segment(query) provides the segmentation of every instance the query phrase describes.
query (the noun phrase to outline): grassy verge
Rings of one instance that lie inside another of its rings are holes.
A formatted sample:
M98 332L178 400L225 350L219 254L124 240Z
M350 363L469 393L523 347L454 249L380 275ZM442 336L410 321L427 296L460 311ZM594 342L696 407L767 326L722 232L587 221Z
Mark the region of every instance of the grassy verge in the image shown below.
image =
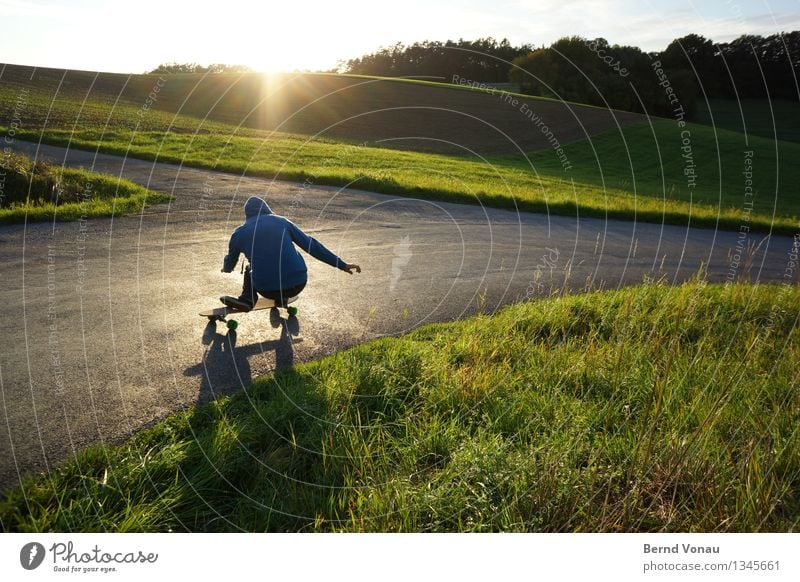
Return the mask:
M791 186L800 182L800 167L790 161L800 156L800 144L751 137L746 147L741 134L689 124L692 171L698 176L691 187L686 176L687 159L683 157L681 132L673 121L657 120L651 125L636 125L563 146L571 168L567 172L551 150L482 160L357 145L287 134L270 134L264 137L121 130L46 130L42 138L49 143L252 175L365 189L378 192L573 216L577 215L737 230L743 225L752 229L787 234L796 233L800 211L800 194ZM745 151L753 152L749 159L755 196L745 196ZM39 139L39 132L18 131L20 138Z
M58 220L65 221L136 212L141 210L145 205L170 200L171 196L151 191L130 181L84 170L61 168L39 161L35 162L24 156L9 153L3 157L0 167L0 191L2 195L0 207L0 224Z
M800 521L800 376L796 364L800 355L800 288L754 285L712 286L697 282L676 288L654 285L517 304L492 315L424 327L404 336L377 341L258 380L241 393L170 417L121 446L90 448L46 477L30 478L0 505L0 521L6 530L157 531L178 530L391 531L794 531Z

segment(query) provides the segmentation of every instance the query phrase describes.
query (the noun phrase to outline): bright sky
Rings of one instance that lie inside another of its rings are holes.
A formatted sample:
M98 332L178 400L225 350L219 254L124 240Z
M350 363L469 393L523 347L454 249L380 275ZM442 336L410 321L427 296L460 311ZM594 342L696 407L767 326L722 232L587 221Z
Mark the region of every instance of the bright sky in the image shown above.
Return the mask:
M0 0L0 62L77 69L139 73L169 61L181 62L245 64L263 71L319 70L334 68L338 60L356 57L392 43L484 37L507 38L514 44L546 45L563 36L575 34L590 38L601 36L613 43L634 45L646 50L662 50L672 39L694 32L722 43L742 34L766 34L800 29L800 0L409 0L387 2L356 0L178 0L138 0L134 2L89 0Z

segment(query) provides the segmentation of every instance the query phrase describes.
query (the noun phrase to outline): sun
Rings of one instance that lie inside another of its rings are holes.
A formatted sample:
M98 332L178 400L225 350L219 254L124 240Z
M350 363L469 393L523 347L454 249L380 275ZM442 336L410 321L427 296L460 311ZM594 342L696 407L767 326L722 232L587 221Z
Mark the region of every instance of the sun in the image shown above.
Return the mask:
M361 44L372 45L364 40L364 34L353 34L352 30L335 24L343 9L337 4L311 0L300 4L263 2L263 0L231 0L226 8L221 9L218 0L195 0L190 11L171 3L165 3L165 22L182 22L162 44L155 44L147 50L152 52L154 61L196 62L205 65L215 63L250 66L255 71L268 73L329 70L335 68L339 60L359 54Z
M249 40L242 40L240 45L238 62L249 66L258 72L271 73L283 73L287 72L332 69L335 65L335 61L330 53L320 53L317 46L313 43L307 43L302 39L283 33L256 43Z

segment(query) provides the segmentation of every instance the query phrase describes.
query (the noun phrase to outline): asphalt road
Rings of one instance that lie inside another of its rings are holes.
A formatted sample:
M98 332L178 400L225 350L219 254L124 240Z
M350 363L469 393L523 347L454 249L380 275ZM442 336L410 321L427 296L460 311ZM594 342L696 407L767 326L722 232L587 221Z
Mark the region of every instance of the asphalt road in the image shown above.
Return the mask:
M638 223L527 214L259 179L77 151L17 142L16 148L63 163L120 175L157 190L175 193L175 202L149 208L141 215L67 223L46 223L0 227L0 298L6 307L4 348L0 354L0 386L3 426L0 430L0 487L7 488L28 472L47 471L82 447L101 441L116 442L172 412L240 389L256 376L294 363L311 360L376 337L402 333L425 323L449 320L554 292L594 287L614 288L659 276L674 284L692 276L705 263L711 280L724 281L730 273L756 281L782 281L791 243L788 237L751 236L745 245L761 245L735 264L738 234ZM229 234L243 218L242 204L251 194L263 196L277 213L286 215L349 262L360 263L364 273L350 276L308 258L310 282L298 302L299 318L275 319L268 310L240 316L238 332L229 336L224 325L210 326L197 312L218 305L219 294L238 294L242 275L219 273Z

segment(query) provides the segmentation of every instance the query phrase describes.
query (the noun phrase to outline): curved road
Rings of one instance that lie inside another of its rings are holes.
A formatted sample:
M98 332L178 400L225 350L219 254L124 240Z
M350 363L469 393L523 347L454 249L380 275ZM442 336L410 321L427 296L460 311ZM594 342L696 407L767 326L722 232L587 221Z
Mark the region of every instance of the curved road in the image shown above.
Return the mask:
M425 323L452 319L559 290L576 290L589 286L610 288L641 282L644 277L664 277L673 284L689 278L705 263L711 280L722 281L730 275L738 234L648 224L526 214L470 206L398 198L359 191L285 183L65 149L17 142L16 148L54 161L126 177L156 190L175 193L172 204L153 206L138 216L0 227L0 297L6 308L5 342L0 358L0 489L17 484L21 474L48 470L80 448L99 441L118 441L176 410L238 390L253 377L290 364L319 357L378 336L398 334ZM241 276L219 273L229 233L243 219L242 204L249 195L263 195L277 213L287 215L345 259L362 265L363 274L350 276L308 258L310 281L299 302L300 317L277 320L266 311L241 316L238 333L227 336L223 325L211 326L197 312L216 305L219 294L239 292ZM783 280L791 238L756 235L747 242L761 245L734 273L761 281Z

